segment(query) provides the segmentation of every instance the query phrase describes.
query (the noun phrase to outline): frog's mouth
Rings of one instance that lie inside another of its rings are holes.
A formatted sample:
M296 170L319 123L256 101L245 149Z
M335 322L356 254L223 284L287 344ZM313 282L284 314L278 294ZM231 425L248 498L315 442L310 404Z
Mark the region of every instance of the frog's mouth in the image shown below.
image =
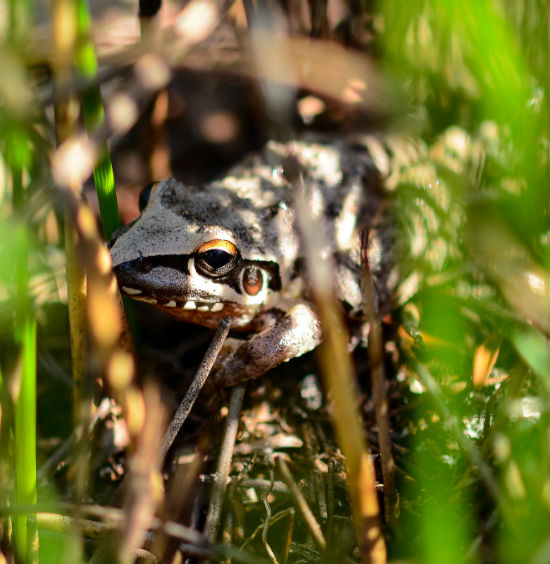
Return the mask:
M124 286L119 287L123 294L137 300L147 302L162 308L171 310L172 309L178 310L216 313L222 311L226 305L238 305L218 301L216 302L208 302L197 300L189 300L183 301L171 299L170 300L144 296L143 291L138 289Z
M123 294L136 300L151 304L160 310L179 320L200 325L211 328L217 328L222 318L228 316L232 318L232 328L240 330L247 330L253 318L258 311L259 306L246 306L233 302L224 302L218 301L210 302L195 300L178 301L180 300L156 298L143 295L143 291L121 285L120 289Z

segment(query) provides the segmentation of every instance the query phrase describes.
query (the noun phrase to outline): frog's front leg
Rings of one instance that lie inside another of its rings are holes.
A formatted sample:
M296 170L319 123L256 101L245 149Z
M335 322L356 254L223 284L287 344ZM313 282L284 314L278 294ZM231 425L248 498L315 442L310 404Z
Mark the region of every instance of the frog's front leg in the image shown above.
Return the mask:
M253 336L244 343L235 339L227 339L225 348L222 352L219 363L214 367L214 380L217 385L231 386L243 381L261 376L281 363L310 351L320 344L322 337L320 322L313 308L309 304L301 303L294 306L280 319L270 327Z

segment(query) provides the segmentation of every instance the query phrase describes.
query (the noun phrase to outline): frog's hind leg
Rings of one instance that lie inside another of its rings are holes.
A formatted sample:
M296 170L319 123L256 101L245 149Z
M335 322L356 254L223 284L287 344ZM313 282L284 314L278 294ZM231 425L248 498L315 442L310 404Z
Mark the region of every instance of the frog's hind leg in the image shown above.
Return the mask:
M282 318L269 328L253 336L245 342L235 339L227 339L213 374L216 383L220 385L231 386L243 381L259 377L284 362L310 351L320 344L322 337L320 322L313 308L309 304L301 303L292 307Z

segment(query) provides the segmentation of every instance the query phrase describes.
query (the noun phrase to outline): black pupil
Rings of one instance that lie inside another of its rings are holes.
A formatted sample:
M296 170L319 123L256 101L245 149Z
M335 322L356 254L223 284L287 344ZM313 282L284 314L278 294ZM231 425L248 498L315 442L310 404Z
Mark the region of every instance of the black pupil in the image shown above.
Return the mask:
M223 250L219 249L211 249L201 253L201 259L213 269L217 270L227 265L233 259L233 255Z

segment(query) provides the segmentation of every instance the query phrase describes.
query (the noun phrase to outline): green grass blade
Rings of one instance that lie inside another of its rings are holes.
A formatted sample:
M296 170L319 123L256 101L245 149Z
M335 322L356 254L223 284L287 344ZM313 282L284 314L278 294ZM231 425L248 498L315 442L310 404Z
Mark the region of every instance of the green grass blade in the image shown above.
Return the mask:
M36 465L36 320L31 309L31 300L28 295L29 279L29 235L24 223L15 226L12 243L15 250L13 257L15 290L15 323L14 340L20 349L20 359L16 366L15 375L18 381L18 392L14 399L14 416L15 500L19 504L35 503L37 498ZM13 209L18 213L23 207L26 194L23 171L30 161L28 138L23 131L16 129L8 137L8 162L11 174L13 191L12 195ZM28 562L33 562L38 549L38 537L36 521L32 516L21 515L15 517L13 522L16 549L20 557Z
M18 504L36 503L37 498L36 469L36 320L29 314L22 324L21 331L22 362L20 390L15 405L14 415L15 431L15 465L16 487L16 500ZM27 554L26 561L33 561L32 555L37 547L37 536L36 523L27 530L27 522L29 517L22 515L14 517L14 527L16 547L20 555Z
M117 229L120 224L120 220L117 200L116 196L114 175L112 165L108 151L105 151L96 166L94 167L93 176L99 203L100 213L102 220L104 230L104 234L107 241L112 237L113 232ZM84 106L84 98L83 100L83 108Z
M120 219L116 195L113 169L106 141L101 141L99 148L99 160L94 169L93 175L105 237L108 241L120 224ZM90 38L90 17L86 0L77 0L77 46L75 54L75 61L77 72L81 77L87 80L92 80L97 76L98 64L93 45ZM88 131L93 132L100 128L103 124L105 115L99 86L94 86L83 90L81 97L82 108L85 125Z
M550 345L542 333L531 327L522 327L512 332L511 339L517 351L531 369L540 377L541 381L547 392L550 392Z

